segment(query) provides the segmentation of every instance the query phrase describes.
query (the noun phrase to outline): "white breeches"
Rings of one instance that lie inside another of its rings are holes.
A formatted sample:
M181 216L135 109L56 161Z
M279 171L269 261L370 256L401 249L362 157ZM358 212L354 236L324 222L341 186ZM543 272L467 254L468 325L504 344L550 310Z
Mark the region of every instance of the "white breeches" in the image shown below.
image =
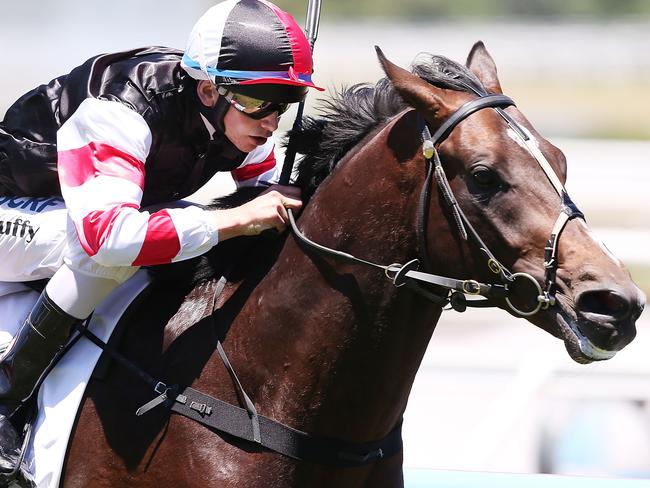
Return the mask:
M0 288L0 332L13 333L13 320L16 315L19 324L25 317L29 309L21 313L21 306L16 305L20 297L33 294L19 282L51 278L47 286L48 296L66 312L78 318L86 318L107 294L138 271L136 267L105 267L92 260L82 248L73 225L67 214L63 199L59 197L43 198L9 197L0 196L0 282L5 282ZM5 307L10 315L2 314ZM21 304L28 302L20 299Z
M0 196L0 281L17 282L50 278L62 265L67 238L67 211L61 198L17 198Z

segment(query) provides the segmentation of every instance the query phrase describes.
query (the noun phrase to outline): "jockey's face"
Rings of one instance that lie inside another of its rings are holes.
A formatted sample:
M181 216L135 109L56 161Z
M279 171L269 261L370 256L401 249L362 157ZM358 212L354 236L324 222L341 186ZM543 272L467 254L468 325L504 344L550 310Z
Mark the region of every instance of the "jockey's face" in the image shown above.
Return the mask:
M247 153L264 144L278 127L279 116L277 112L272 113L261 119L254 119L230 106L224 118L225 136L241 151Z
M277 112L273 112L265 117L259 119L255 119L241 112L232 106L229 106L223 120L226 137L242 152L249 153L257 147L264 144L278 127L279 116ZM219 96L216 89L212 83L208 81L200 81L198 85L198 95L202 103L208 107L215 107Z

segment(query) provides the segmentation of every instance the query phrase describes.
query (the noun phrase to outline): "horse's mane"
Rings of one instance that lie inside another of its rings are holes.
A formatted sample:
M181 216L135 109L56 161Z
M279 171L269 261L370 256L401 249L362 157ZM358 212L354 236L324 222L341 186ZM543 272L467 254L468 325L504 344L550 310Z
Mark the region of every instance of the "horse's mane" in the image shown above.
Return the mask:
M367 135L384 124L407 106L388 79L383 77L375 84L363 83L344 88L328 100L322 100L316 117L305 117L301 130L290 133L291 143L295 145L297 152L303 155L298 164L298 174L296 183L302 190L304 198L308 199L346 153L355 146ZM460 91L485 93L485 89L479 80L464 66L443 56L422 53L415 60L411 67L412 72L434 86Z
M328 176L341 158L373 130L380 127L407 106L387 78L382 78L375 84L357 84L343 89L328 100L321 101L318 117L304 117L302 128L298 131L291 133L291 142L301 156L296 183L302 190L303 199L308 200L322 181ZM464 66L445 57L423 53L418 56L411 67L412 72L436 87L461 91L485 93L485 89L477 78ZM201 282L208 280L221 273L219 269L224 258L221 244L198 259L155 267L151 270L159 283L171 283L174 287L183 283L191 287ZM215 208L230 208L241 204L255 197L261 190L243 189L233 194L214 201L211 206Z

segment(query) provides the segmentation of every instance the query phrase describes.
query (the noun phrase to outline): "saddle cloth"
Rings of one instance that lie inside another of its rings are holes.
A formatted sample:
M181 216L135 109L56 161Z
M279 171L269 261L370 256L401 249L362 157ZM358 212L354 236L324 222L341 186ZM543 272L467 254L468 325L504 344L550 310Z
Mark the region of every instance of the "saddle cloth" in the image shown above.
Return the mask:
M38 415L34 424L31 442L27 448L23 465L25 476L38 488L58 488L62 469L70 435L86 385L101 354L101 350L86 339L82 337L59 362L42 384L38 396ZM146 270L141 269L125 283L113 291L101 305L94 312L88 327L100 338L106 342L110 337L121 316L137 296L148 286L150 279ZM33 304L39 294L33 293L29 297Z

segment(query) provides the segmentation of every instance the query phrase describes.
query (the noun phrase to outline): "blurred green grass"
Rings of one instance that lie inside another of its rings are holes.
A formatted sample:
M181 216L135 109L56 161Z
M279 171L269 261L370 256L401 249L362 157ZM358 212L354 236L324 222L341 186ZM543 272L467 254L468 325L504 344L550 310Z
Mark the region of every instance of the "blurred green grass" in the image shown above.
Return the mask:
M596 80L576 77L556 81L547 77L514 77L509 74L505 74L501 77L503 90L516 101L518 106L546 137L560 137L598 139L650 140L650 98L647 94L650 80L643 77L620 80ZM320 100L330 97L330 92L308 97L306 113L310 115L316 115ZM335 81L333 86L337 89L361 81L375 82L375 77L369 76L365 79L343 80ZM293 117L286 116L282 119L293 120Z
M621 80L565 79L560 82L549 79L523 79L511 80L504 78L503 89L517 101L518 106L536 123L544 122L546 134L552 136L575 137L597 139L617 139L650 140L650 98L647 93L650 80L643 77Z
M433 19L465 18L480 19L489 19L497 17L541 18L564 19L568 18L597 17L650 17L650 3L646 0L549 0L480 0L404 0L397 2L393 0L326 0L322 4L323 13L329 17L354 18L364 19L375 18L402 19L416 21L429 21ZM307 2L303 0L275 0L276 4L296 15L304 15Z

